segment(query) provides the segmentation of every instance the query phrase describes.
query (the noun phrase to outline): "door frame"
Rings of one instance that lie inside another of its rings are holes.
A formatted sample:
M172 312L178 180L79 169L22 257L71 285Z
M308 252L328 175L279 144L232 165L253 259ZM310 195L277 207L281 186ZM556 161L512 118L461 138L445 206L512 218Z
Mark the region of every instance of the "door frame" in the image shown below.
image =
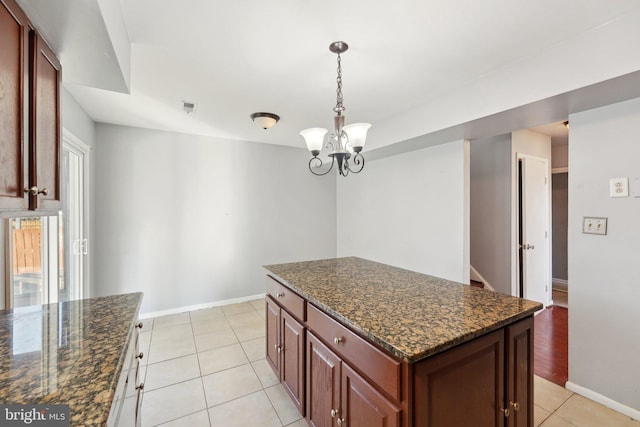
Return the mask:
M82 195L83 199L82 208L82 233L83 237L87 242L85 246L85 253L82 259L82 277L83 283L82 290L82 299L90 297L90 262L91 250L88 248L91 244L90 233L90 183L90 153L92 148L71 132L63 127L63 148L82 156L83 162L83 169L82 174L83 184ZM71 242L65 242L65 252L67 246Z
M552 255L550 242L552 238L552 231L550 226L552 217L551 204L551 196L550 183L551 173L550 160L546 158L517 152L516 151L513 165L514 171L513 175L514 181L512 224L512 275L511 294L515 296L521 296L519 288L521 271L520 263L521 259L521 252L519 246L519 241L521 198L520 191L521 179L519 171L519 164L522 159L529 158L539 160L545 162L547 171L545 176L547 184L546 196L547 202L546 226L547 234L544 245L544 257L546 261L545 269L546 289L546 299L543 303L545 307L552 304L551 291L551 282L552 276L551 269Z

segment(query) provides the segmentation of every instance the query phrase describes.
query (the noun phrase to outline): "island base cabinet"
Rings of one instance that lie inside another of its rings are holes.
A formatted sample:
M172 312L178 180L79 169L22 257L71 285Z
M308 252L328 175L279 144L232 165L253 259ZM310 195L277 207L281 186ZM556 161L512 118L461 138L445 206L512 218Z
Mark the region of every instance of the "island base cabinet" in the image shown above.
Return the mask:
M311 333L307 333L307 421L309 425L317 427L400 427L401 409L387 399Z
M414 403L415 425L422 427L502 427L504 417L500 411L501 403L504 399L503 385L504 377L504 352L503 348L504 334L501 330L487 335L437 355L418 363L415 368L414 385L415 392Z
M268 362L303 417L304 415L305 391L304 374L305 328L291 315L269 297L266 297L266 357Z
M476 339L417 363L414 369L414 426L419 427L533 427L533 318L531 317Z
M534 321L531 317L506 327L506 350L507 378L506 385L508 401L508 406L511 411L510 415L507 419L507 427L526 427L533 426L534 390L533 380L534 368L534 354L533 350L534 340Z

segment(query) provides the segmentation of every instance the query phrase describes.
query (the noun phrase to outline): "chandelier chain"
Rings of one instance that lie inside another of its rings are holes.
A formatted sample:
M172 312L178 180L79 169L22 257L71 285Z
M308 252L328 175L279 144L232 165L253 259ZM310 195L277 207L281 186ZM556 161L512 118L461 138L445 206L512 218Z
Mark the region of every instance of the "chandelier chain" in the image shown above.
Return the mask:
M337 84L337 88L336 92L337 96L336 101L336 106L333 110L338 113L342 113L345 109L343 105L342 82L341 56L338 52L337 59L337 79L336 77Z

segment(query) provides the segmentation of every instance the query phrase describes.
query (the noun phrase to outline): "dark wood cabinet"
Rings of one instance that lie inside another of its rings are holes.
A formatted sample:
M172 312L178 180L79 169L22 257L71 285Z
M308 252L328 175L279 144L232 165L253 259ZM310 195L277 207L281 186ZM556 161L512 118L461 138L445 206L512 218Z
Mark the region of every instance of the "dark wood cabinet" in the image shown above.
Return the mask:
M528 318L505 328L488 334L418 363L414 370L415 410L415 425L429 427L462 427L473 425L478 427L533 426L533 318Z
M307 339L307 422L312 426L319 427L340 426L363 427L396 427L401 425L401 409L379 392L347 363L320 341L313 333L308 332Z
M60 119L60 100L61 66L56 56L39 34L33 30L30 35L32 47L31 74L30 123L30 149L29 210L56 210L61 207L60 186L61 130Z
M429 427L466 427L470 425L478 427L496 427L503 426L504 415L500 412L504 399L504 334L501 330L484 336L418 363L414 372L415 395L415 425Z
M28 182L29 153L28 148L28 134L27 129L28 117L29 57L29 22L26 16L13 0L0 0L0 210L28 210L28 198L25 194L24 188Z
M307 375L307 414L306 418L309 425L316 427L323 427L334 426L340 406L341 359L311 333L307 333L307 359L306 363Z
M337 317L268 276L266 305L267 359L310 427L533 427L533 319L531 315L470 340L416 361L401 360L385 349L355 331Z
M57 57L33 27L28 18L14 0L0 0L0 211L57 210L61 207L60 196L60 168L61 146L60 102L61 67Z
M506 385L506 402L510 411L510 415L507 419L507 427L520 427L533 426L533 410L534 406L533 395L534 354L533 350L534 340L534 319L530 317L507 327L505 331L506 335L506 365L507 370Z
M270 296L266 297L266 358L282 384L301 414L305 414L305 335L305 328L295 317L285 309L290 308L283 299L283 307ZM291 291L273 293L276 298L282 298ZM291 297L295 301L295 294Z

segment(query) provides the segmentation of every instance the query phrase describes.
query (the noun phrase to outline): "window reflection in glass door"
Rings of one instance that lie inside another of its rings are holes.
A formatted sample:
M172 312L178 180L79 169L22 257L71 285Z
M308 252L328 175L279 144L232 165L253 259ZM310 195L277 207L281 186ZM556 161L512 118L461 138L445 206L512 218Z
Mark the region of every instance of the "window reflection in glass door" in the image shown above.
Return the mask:
M13 218L9 220L10 276L10 294L11 308L57 302L58 298L58 278L61 273L61 268L58 262L62 248L61 241L58 237L58 216L34 217Z

